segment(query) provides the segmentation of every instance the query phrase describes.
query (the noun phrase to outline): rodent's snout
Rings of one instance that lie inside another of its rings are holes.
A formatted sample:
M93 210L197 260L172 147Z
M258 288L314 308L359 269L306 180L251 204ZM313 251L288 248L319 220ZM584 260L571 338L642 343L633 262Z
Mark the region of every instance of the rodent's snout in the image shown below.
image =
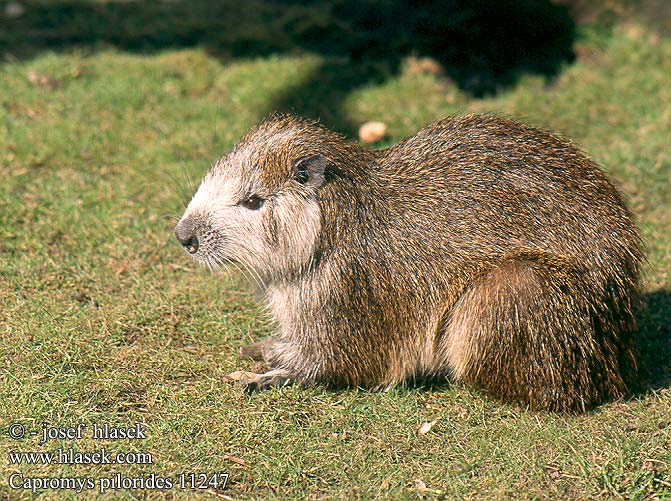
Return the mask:
M199 247L198 237L193 224L187 219L186 220L182 220L175 226L175 235L177 239L185 249L185 250L191 254L195 254Z

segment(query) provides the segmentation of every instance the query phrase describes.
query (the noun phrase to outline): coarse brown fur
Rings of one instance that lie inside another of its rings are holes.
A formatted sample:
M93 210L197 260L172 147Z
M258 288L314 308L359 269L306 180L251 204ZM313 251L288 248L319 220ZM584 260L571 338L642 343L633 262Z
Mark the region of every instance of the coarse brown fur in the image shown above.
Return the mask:
M264 359L271 371L246 380L252 388L293 381L308 385L386 387L400 382L451 377L502 398L538 409L575 412L624 395L637 367L634 352L635 320L632 311L642 259L641 240L619 193L598 167L572 144L549 133L498 117L478 116L446 118L388 149L370 152L315 123L290 116L274 116L257 126L209 172L175 231L183 243L194 237L201 244L193 257L214 267L231 261L247 267L253 275L278 326L276 335L241 350L242 356Z

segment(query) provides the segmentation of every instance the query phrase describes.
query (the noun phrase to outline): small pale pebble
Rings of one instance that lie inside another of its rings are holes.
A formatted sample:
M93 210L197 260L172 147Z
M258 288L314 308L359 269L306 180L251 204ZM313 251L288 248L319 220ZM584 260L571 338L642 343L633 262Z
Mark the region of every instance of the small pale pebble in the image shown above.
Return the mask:
M367 122L360 127L359 132L359 137L362 143L370 143L377 142L385 136L387 129L387 125L381 122L371 121L372 122Z

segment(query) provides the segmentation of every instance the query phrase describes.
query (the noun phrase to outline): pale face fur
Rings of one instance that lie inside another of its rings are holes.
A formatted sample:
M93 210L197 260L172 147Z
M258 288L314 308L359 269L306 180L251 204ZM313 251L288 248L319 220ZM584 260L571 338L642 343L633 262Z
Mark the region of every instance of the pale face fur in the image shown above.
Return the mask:
M302 155L300 150L293 155L286 153L293 150L294 135L284 130L265 130L261 129L246 138L230 154L220 159L206 175L179 222L193 225L199 243L197 251L192 255L196 260L212 269L231 263L240 265L254 277L262 288L291 271L297 271L309 267L321 226L321 215L314 183L298 181L291 167ZM263 201L259 207L245 202L256 196Z

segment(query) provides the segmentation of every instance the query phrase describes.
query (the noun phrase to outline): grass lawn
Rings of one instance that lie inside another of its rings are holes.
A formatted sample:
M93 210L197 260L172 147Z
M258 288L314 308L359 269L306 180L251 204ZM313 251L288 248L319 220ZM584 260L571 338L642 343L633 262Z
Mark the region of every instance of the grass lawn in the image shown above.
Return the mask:
M9 478L90 477L96 483L81 496L126 499L190 499L197 495L230 499L317 498L387 498L394 499L486 497L544 498L671 499L671 35L648 15L628 16L625 2L607 2L621 7L580 21L571 47L576 58L563 60L550 77L537 70L490 76L498 91L473 92L471 73L439 72L422 58L352 58L250 29L249 37L269 45L244 52L225 36L182 44L209 14L199 2L177 31L168 31L181 18L143 15L141 6L124 17L114 11L132 3L26 1L21 17L0 16L0 140L0 499L75 499L74 490L45 490L40 496L10 486ZM446 115L488 112L506 114L559 132L579 143L618 183L635 213L648 250L640 312L641 382L630 399L604 404L586 415L570 416L529 412L460 386L432 389L400 387L387 392L284 388L248 396L225 375L253 366L236 358L237 346L265 337L273 327L248 290L246 278L233 272L214 277L189 260L171 232L200 177L253 124L277 108L320 117L325 124L350 135L366 120L387 122L389 135L379 146L391 144ZM68 450L94 452L104 447L109 453L150 452L153 464L18 465L10 462L10 452ZM226 489L118 489L99 495L100 479L177 477L181 473L229 473ZM41 446L38 437L9 438L12 422L39 433L43 422L55 427L86 426L83 438L56 438ZM140 422L146 439L93 440L92 425L132 426ZM88 21L72 17L80 9L90 9L103 34L99 42L81 36ZM142 30L147 26L174 37L148 41ZM262 26L240 14L242 28ZM327 24L328 8L310 13ZM416 433L422 423L436 421L428 433ZM280 40L285 46L270 46L266 39Z

